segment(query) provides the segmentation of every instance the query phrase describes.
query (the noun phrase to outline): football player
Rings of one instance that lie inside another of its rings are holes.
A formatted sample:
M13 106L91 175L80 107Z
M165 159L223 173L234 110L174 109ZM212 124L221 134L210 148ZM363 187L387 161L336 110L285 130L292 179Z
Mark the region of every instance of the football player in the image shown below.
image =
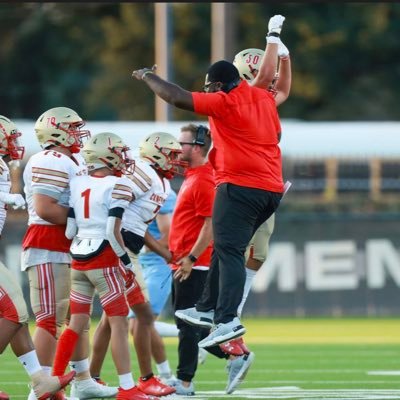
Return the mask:
M131 201L142 193L123 173L129 174L133 173L134 162L128 154L129 148L125 145L120 137L112 133L101 133L91 138L84 146L83 153L89 172L89 176L80 176L71 180L70 210L65 234L67 238L73 239L70 250L73 259L72 264L70 302L71 319L68 328L64 330L58 342L54 363L53 374L57 376L62 374L71 358L79 338L84 332L90 320L91 308L95 291L99 294L100 301L111 328L111 347L113 359L118 373L119 385L117 399L130 400L150 399L135 386L131 371L127 321L128 307L125 296L124 279L119 266L120 261L126 271L126 281L134 282L131 262L125 248L120 229L123 214Z
M151 363L152 345L163 346L162 340L154 327L154 316L149 301L149 297L145 282L143 278L142 268L138 261L138 255L144 244L168 261L173 257L169 250L156 241L147 231L148 225L154 220L169 194L170 190L170 180L178 170L178 166L183 166L187 164L178 160L178 156L181 152L181 146L172 134L157 132L145 138L139 146L141 160L136 161L134 174L129 177L141 192L127 208L122 221L122 235L134 268L137 285L127 288L127 300L136 317L133 332L134 343L137 355L141 375L138 386L144 393L155 396L165 396L175 392L174 388L163 383L153 374ZM103 314L102 319L96 331L94 345L97 354L92 358L91 367L91 374L99 376L106 351L106 347L99 344L109 333L107 318ZM166 360L156 360L157 364L164 363ZM96 338L99 345L96 348Z
M69 383L75 375L74 370L65 376L51 377L44 372L40 364L29 332L28 321L29 316L21 288L10 271L0 262L0 355L4 351L9 342L14 353L32 380L32 389L38 399L46 399ZM12 121L5 117L0 115L0 237L6 220L7 205L13 206L14 209L25 208L25 199L18 193L14 194L10 193L11 185L8 163L19 162L24 156L24 147L19 145L18 141L21 134ZM7 400L10 396L0 391L1 400Z
M23 174L29 217L28 228L23 239L22 269L28 271L31 304L36 320L36 327L33 339L41 363L46 372L50 374L57 341L61 328L67 317L70 289L70 265L71 259L69 254L70 240L65 237L65 225L67 221L68 203L70 195L70 181L74 176L87 174L87 167L80 153L84 139L90 136L89 131L83 129L85 123L75 111L66 107L58 107L47 110L39 117L35 125L35 132L42 150L29 159ZM117 388L105 388L92 380L89 373L88 358L71 363L77 374L74 383L84 395L80 396L105 397L114 396L117 392ZM85 333L82 346L88 348L88 332ZM35 400L32 390L28 400Z

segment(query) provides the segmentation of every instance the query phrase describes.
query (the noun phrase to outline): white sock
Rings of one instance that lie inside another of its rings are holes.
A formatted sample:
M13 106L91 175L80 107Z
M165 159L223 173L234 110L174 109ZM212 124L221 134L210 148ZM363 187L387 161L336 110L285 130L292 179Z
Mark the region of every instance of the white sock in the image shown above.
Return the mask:
M246 267L246 277L243 294L242 300L238 308L237 313L239 317L241 316L244 305L246 301L252 285L252 282L257 272Z
M154 323L155 327L156 330L161 337L177 337L179 333L179 329L177 328L175 324L172 324L159 321L155 321Z
M156 364L157 369L159 374L162 375L166 376L167 374L168 376L172 375L172 373L168 360L165 360L165 361L159 364Z
M32 376L33 374L42 370L42 368L39 362L36 351L34 350L31 351L20 356L18 358L21 364L22 364L29 376Z
M87 357L86 359L85 359L78 361L70 361L69 364L71 370L73 370L78 374L89 370L89 361Z
M126 373L128 374L118 375L119 381L119 385L122 389L127 390L128 390L134 387L135 385L133 378L131 373Z
M51 366L42 366L42 369L46 375L51 376L52 368Z

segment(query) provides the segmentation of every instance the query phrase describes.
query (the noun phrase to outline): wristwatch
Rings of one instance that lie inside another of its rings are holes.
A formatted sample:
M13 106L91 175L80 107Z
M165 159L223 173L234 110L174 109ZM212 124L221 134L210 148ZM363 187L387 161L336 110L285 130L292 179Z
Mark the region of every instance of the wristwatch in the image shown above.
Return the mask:
M192 254L189 254L188 257L190 261L194 263L196 262L198 258Z

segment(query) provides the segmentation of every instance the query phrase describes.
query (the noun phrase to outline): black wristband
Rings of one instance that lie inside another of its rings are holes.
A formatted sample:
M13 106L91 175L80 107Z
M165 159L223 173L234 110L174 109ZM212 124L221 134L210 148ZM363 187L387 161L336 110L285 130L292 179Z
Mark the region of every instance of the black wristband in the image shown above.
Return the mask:
M189 254L188 257L190 261L194 263L196 262L198 258L192 254Z
M131 261L127 253L125 252L120 258L120 259L125 266L130 264L131 262Z
M275 32L271 32L270 34L269 32L267 36L270 37L272 36L277 37L279 38L280 36L280 34Z

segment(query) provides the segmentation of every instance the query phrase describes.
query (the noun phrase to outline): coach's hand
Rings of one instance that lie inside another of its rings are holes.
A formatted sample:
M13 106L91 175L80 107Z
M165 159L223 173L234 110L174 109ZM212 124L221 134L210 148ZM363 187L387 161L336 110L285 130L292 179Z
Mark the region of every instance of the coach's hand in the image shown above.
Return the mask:
M174 274L174 279L179 279L180 283L181 282L185 280L190 276L193 266L194 263L186 256L175 263L180 266Z
M133 77L139 80L143 80L146 74L153 73L155 73L157 66L155 63L151 68L147 68L147 67L137 70L134 70L132 73L132 77Z

